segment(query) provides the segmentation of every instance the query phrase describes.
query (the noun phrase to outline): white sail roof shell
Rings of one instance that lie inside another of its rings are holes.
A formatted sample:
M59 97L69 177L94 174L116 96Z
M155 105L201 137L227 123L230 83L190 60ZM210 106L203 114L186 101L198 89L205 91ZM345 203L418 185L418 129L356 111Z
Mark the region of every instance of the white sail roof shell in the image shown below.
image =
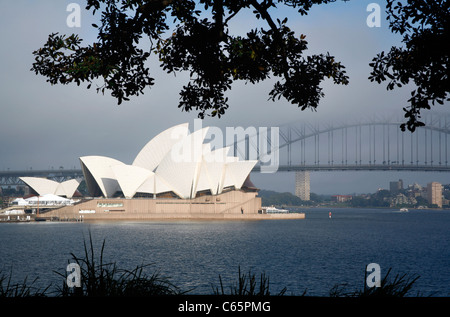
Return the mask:
M226 164L226 175L229 176L233 186L237 189L241 189L242 185L244 184L245 180L257 162L256 160L250 160L246 161L240 161L230 162Z
M147 178L144 182L137 190L138 193L159 194L159 193L170 192L172 191L172 187L161 177L156 174L153 173L150 177Z
M238 162L240 158L236 157L226 157L226 161L224 165L222 176L219 187L219 193L221 193L222 192L224 188L234 186L235 184L234 178L229 171L228 167L229 165L227 164L231 163Z
M192 196L195 191L199 171L202 160L204 145L203 143L209 128L204 128L194 132L174 145L171 150L167 153L157 168L155 173L163 178L172 188L175 193L182 198L192 198Z
M58 182L51 180L43 178L31 177L20 177L20 179L34 190L40 195L48 194L50 193L54 194L59 184Z
M114 173L111 166L122 165L126 165L122 162L108 157L100 156L85 156L79 158L82 163L89 171L95 180L95 181L100 188L102 192L105 197L112 197L114 193L120 189L118 182ZM85 176L85 178L88 183L88 180Z
M205 151L203 155L203 159L200 172L199 179L197 187L197 191L200 191L209 189L214 196L219 192L221 181L223 177L223 172L227 158L228 153L230 148L226 147L211 151Z
M68 180L61 183L51 180L45 178L31 177L20 177L21 180L29 186L40 195L51 194L61 196L65 196L68 198L72 198L80 183L80 181L75 179Z
M198 191L209 190L211 189L211 182L210 177L206 168L205 159L204 160L205 155L210 155L211 153L210 145L208 144L203 144L202 149L202 156L203 157L199 158L200 162L197 166L197 171L194 177L193 186L191 193L191 197L195 197Z
M115 165L111 167L114 174L125 197L128 198L132 198L136 193L139 187L150 177L155 174L153 172L147 169L138 166L128 165Z
M160 164L162 160L171 149L173 145L180 141L188 136L189 132L188 123L184 123L173 127L166 130L162 132L149 141L142 149L138 154L132 164L132 165L141 167L151 171L154 171L159 164Z
M60 183L59 184L54 194L56 195L65 196L68 198L72 198L77 189L80 184L80 180L75 179L71 179Z

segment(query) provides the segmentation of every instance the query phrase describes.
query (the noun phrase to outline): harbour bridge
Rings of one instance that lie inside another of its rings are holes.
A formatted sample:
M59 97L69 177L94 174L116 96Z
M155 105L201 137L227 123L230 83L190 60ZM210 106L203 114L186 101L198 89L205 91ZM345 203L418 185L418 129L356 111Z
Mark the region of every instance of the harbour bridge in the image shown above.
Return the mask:
M400 126L404 121L393 117L386 119L370 119L339 123L338 122L303 123L290 124L279 127L278 153L279 161L278 171L413 171L436 172L450 172L449 152L450 116L444 115L429 115L421 119L426 126L417 128L413 134L409 131L402 132ZM261 168L260 164L255 168Z
M306 123L298 122L277 127L276 134L266 132L263 142L261 132L256 130L257 135L249 133L241 140L236 140L231 146L234 154L246 159L256 159L251 153L256 153L256 158L261 162L254 167L254 172L261 172L268 164L273 167L267 170L275 172L306 171L413 171L436 172L450 172L449 151L450 115L424 115L422 119L426 126L417 128L414 134L408 131L402 132L399 127L403 119L394 117L362 119L345 122L332 122ZM61 168L56 170L44 170L0 171L0 186L24 185L19 178L25 176L43 177L61 182L73 178L84 178L81 169L65 169ZM265 141L267 150L261 152L261 146Z

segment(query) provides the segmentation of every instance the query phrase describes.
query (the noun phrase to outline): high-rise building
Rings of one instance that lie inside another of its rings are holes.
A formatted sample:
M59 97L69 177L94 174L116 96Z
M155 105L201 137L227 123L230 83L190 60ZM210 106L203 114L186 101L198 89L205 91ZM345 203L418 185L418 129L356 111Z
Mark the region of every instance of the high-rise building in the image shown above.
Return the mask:
M401 192L399 191L403 189L403 182L400 178L399 181L396 181L390 182L390 192L392 193L396 193Z
M437 182L432 182L427 184L427 199L429 204L435 204L439 207L441 208L442 206L442 184L441 184Z
M295 174L295 195L301 199L307 201L311 200L310 199L310 175L308 171L297 171Z

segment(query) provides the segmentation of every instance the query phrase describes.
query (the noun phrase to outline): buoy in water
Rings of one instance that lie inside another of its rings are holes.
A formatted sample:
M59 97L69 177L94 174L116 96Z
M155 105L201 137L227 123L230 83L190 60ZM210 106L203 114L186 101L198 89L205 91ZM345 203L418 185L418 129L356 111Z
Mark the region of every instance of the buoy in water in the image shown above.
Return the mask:
M333 217L332 216L331 210L329 213L329 218Z

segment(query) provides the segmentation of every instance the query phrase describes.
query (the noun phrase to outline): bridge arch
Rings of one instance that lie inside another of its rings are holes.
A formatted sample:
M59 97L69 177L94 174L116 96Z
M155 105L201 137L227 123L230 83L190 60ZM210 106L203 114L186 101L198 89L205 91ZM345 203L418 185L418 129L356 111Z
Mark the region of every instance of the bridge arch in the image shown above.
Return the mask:
M318 124L307 123L286 125L279 128L279 153L281 170L299 170L303 169L318 170L384 170L449 171L450 116L446 115L440 115L428 116L425 120L426 126L417 128L413 134L409 131L402 132L399 127L403 121L394 119L386 120L382 119L351 122L338 124L322 122Z

